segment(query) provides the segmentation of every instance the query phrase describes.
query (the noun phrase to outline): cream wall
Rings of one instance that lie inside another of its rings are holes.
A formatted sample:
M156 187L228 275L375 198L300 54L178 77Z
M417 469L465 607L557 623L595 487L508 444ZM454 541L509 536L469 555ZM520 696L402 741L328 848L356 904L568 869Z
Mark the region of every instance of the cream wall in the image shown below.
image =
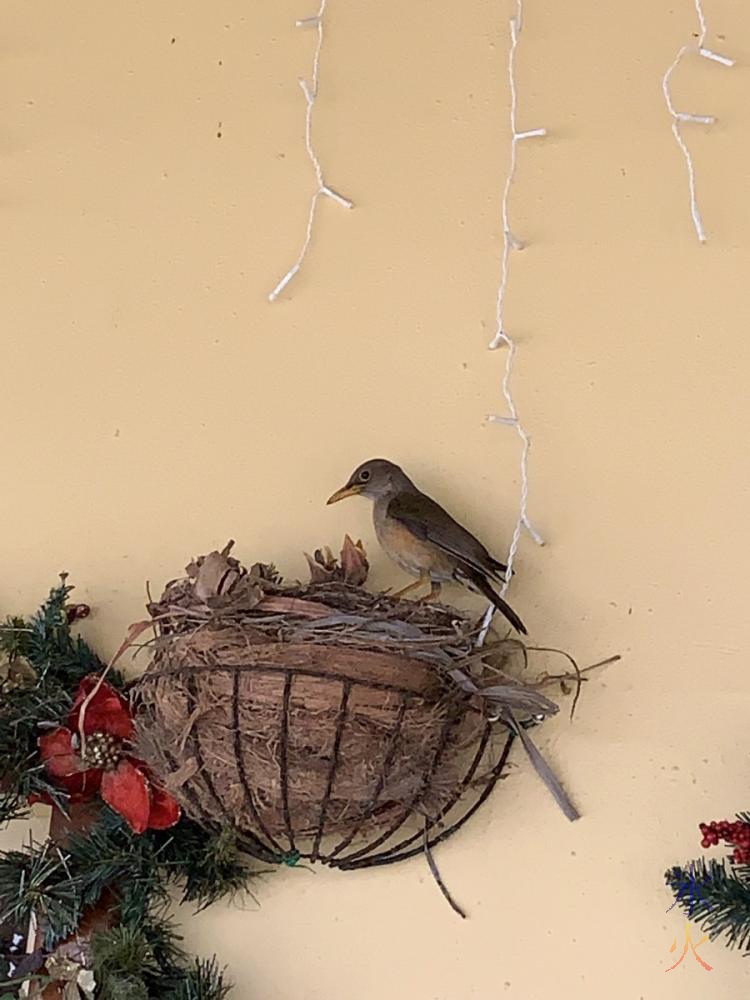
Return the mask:
M506 2L331 2L315 131L330 183L356 200L355 212L323 203L306 268L273 307L265 296L292 261L302 236L312 179L302 144L303 105L296 78L308 72L315 38L292 25L313 8L297 1L30 4L6 0L0 15L0 202L4 317L1 613L32 610L63 567L96 610L85 631L106 655L142 611L145 580L157 588L193 555L235 537L243 557L276 560L287 575L303 574L302 549L360 534L372 550L377 585L398 579L376 551L365 504L324 507L325 498L360 460L379 453L397 460L503 553L518 501L517 440L510 429L485 425L485 414L499 410L503 354L489 354L499 253L499 195L507 164ZM707 1L713 44L739 59L733 71L693 58L674 80L680 105L720 116L715 127L688 126L709 244L698 246L689 217L685 172L662 101L659 77L696 25L691 3L563 4L528 0L518 67L521 127L547 126L549 138L522 146L512 225L532 245L514 260L506 315L519 343L516 398L533 437L531 513L550 545L524 544L512 596L537 642L564 646L586 663L619 651L625 659L589 684L574 727L562 715L539 736L583 811L582 821L568 825L522 759L486 809L439 853L440 869L471 918L456 920L419 861L369 874L283 871L257 886L260 909L215 908L185 925L189 944L228 963L239 997L269 1000L553 1000L737 1000L750 989L750 963L715 943L702 946L711 974L691 959L666 976L670 945L683 926L661 881L664 867L700 853L696 823L748 808L747 693L748 458L746 448L750 238L748 90L750 11L732 0Z

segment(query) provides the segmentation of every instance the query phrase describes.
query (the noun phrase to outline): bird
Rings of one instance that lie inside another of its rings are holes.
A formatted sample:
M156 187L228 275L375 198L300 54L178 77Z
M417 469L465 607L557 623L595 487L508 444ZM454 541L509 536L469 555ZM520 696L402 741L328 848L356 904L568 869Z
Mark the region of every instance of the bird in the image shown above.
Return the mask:
M519 633L527 634L527 630L518 615L494 589L489 581L504 583L507 567L492 556L482 543L429 496L421 492L399 466L385 459L371 459L358 466L344 485L329 497L326 504L333 504L348 497L360 495L373 501L373 521L377 539L388 556L403 570L418 580L392 595L400 598L421 586L430 583L430 593L420 600L437 600L444 582L455 581L482 593Z

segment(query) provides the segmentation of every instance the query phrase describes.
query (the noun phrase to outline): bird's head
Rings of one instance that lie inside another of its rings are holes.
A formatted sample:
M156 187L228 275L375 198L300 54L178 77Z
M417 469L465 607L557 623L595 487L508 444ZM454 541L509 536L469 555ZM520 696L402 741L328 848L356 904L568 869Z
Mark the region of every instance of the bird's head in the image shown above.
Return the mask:
M374 500L405 488L411 487L412 483L399 467L392 462L382 459L372 459L362 464L354 471L345 485L334 493L328 500L328 505L351 496L361 495Z

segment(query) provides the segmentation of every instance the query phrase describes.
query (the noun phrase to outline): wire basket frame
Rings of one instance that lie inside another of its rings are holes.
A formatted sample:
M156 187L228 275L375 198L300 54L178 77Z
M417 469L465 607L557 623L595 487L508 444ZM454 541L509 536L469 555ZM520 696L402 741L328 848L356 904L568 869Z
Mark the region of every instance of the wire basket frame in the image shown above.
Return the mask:
M314 829L296 830L290 792L289 746L296 724L291 707L296 686L302 678L321 676L318 670L264 663L162 665L157 659L138 684L140 726L152 727L159 724L157 686L177 684L185 694L187 715L192 719L199 715L199 681L202 674L226 678L231 696L230 718L237 780L250 821L238 831L245 851L264 862L294 864L303 859L344 870L383 866L411 858L446 840L461 828L485 802L504 773L515 735L500 723L480 720L471 746L462 755L453 786L437 810L424 807L433 779L448 754L456 754L452 741L460 721L470 709L465 694L454 691L436 730L436 737L412 794L380 824L377 820L381 799L397 761L407 713L425 699L406 684L332 675L325 678L330 695L333 731L323 794L317 803ZM342 747L354 699L363 692L379 692L395 700L394 719L384 743L376 780L368 801L344 832L327 829L332 796L342 765ZM258 788L246 765L241 720L241 684L244 673L277 677L283 685L279 699L278 750L279 791L283 833L273 829L264 821ZM194 759L204 794L200 794L194 782L186 781L179 790L189 815L200 822L225 822L236 826L236 813L214 783L199 725L190 725L186 734L184 750ZM180 768L179 749L164 739L159 742L162 768L174 774ZM169 773L161 775L169 784Z

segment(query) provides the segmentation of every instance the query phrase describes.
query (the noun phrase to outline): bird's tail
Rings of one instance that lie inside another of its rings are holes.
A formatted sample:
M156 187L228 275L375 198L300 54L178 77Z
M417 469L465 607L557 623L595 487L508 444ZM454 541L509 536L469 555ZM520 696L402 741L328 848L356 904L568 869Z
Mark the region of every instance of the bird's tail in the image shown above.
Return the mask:
M461 571L467 580L500 611L517 632L526 635L527 630L520 618L501 596L497 594L484 576L473 568L465 567Z
M506 582L508 571L508 567L498 560L491 556L490 556L488 561L489 563L490 576L502 582Z

